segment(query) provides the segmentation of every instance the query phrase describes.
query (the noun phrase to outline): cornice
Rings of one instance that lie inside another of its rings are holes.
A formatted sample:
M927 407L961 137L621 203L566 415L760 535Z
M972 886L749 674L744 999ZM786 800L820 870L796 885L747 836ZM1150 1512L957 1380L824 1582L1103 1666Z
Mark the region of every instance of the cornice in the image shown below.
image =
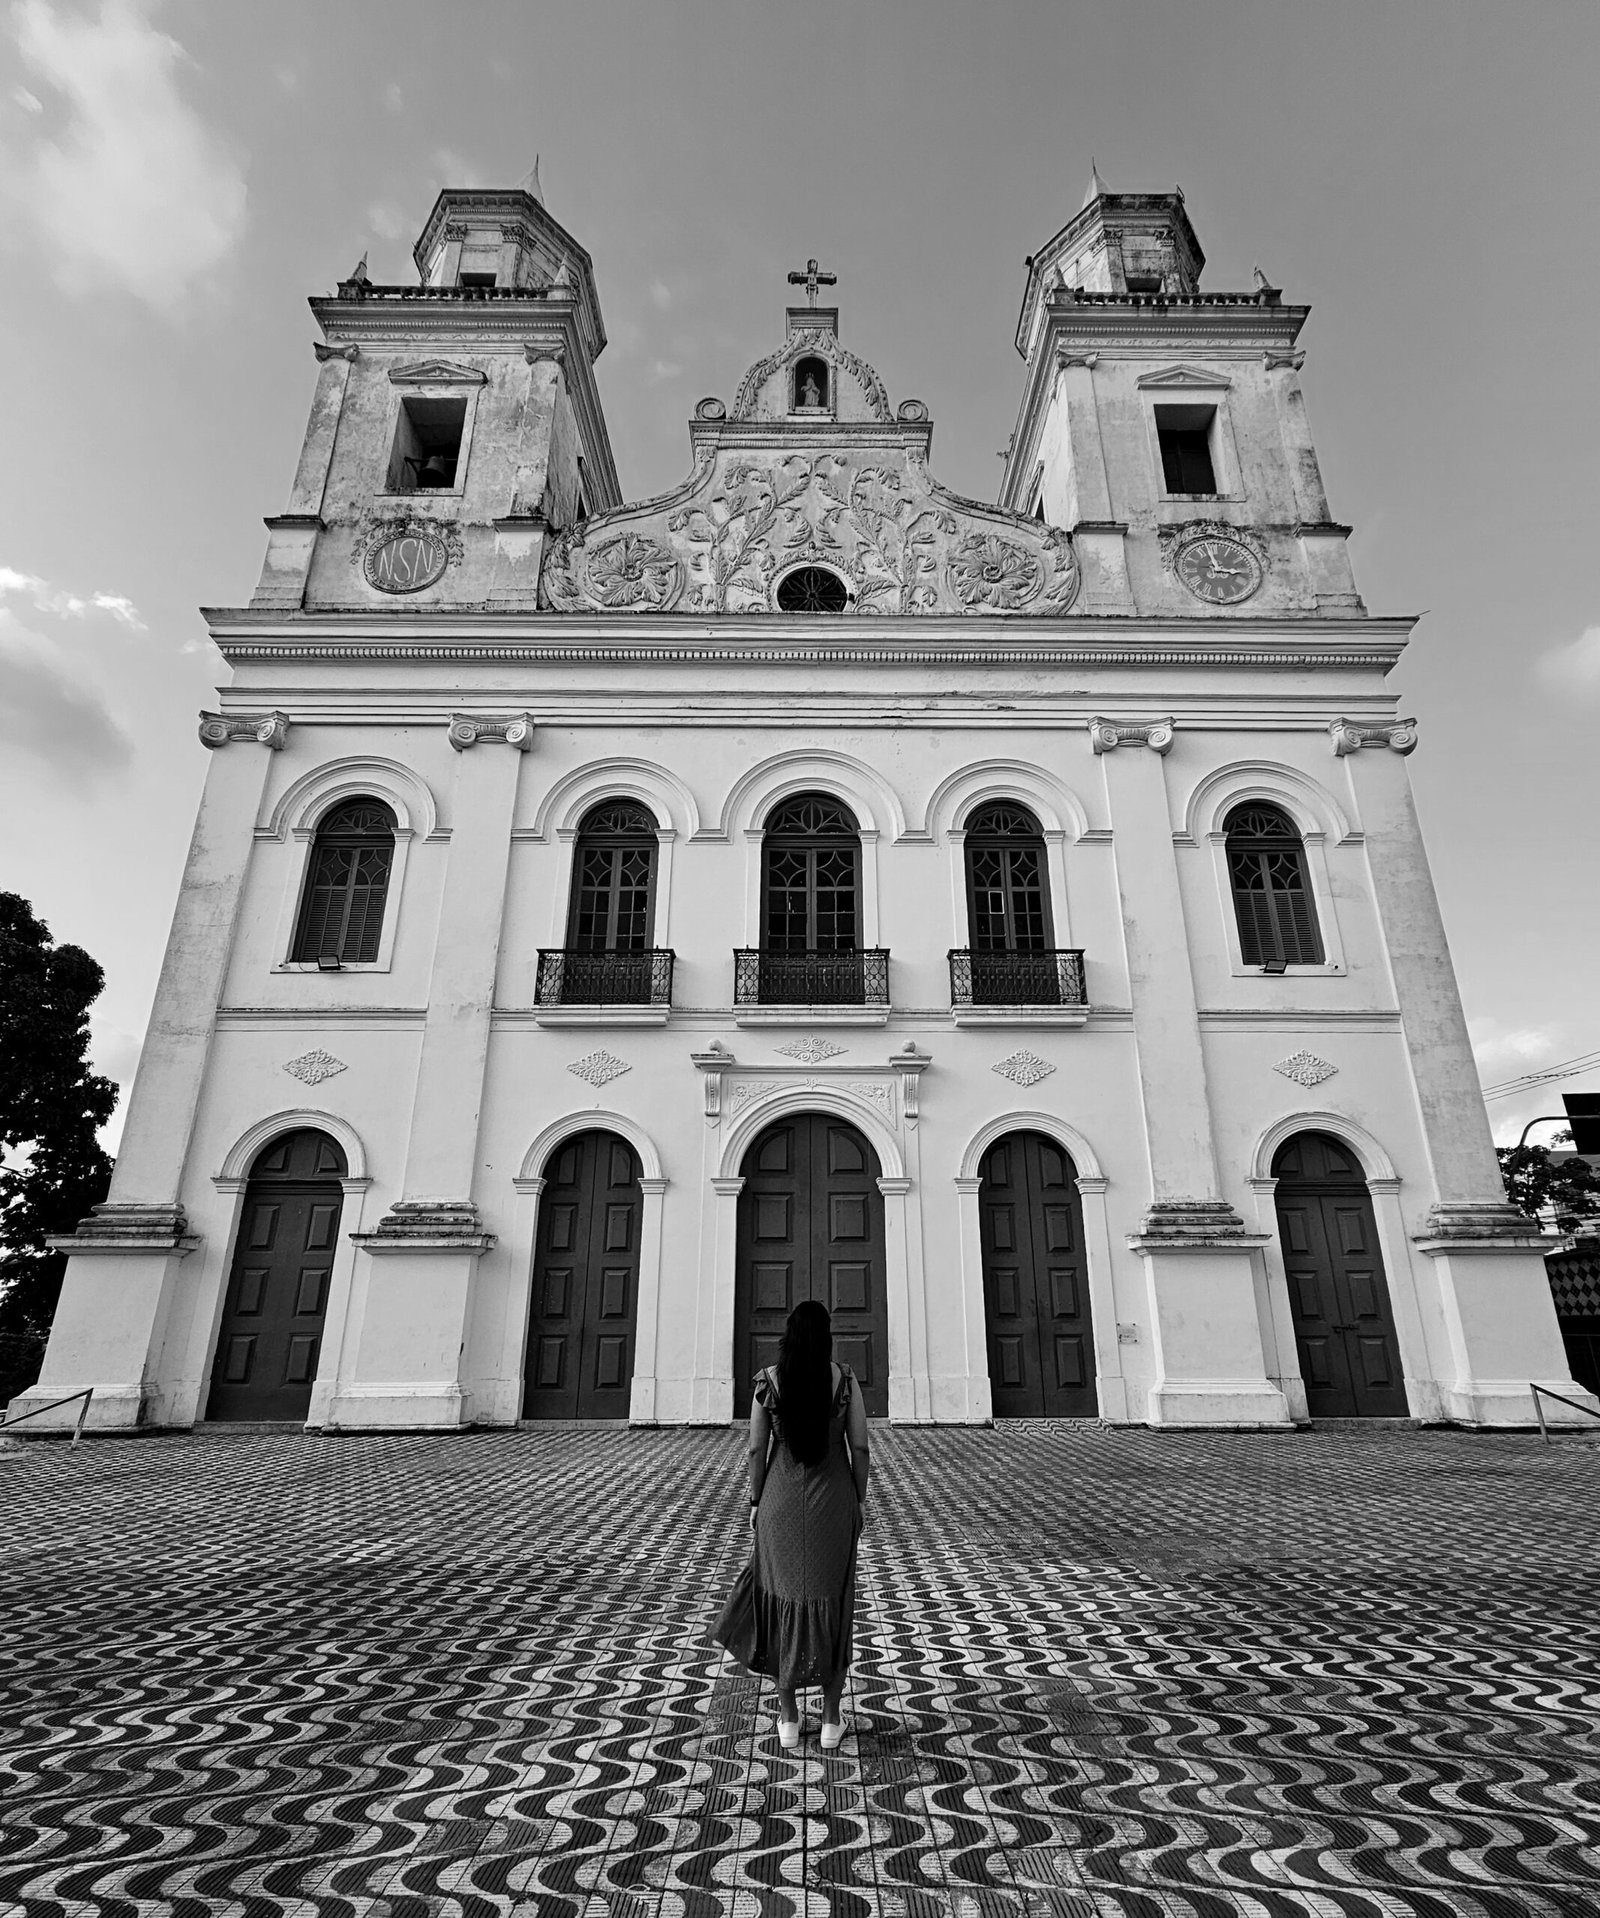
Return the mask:
M280 609L203 609L212 638L229 661L308 659L591 662L596 664L689 661L779 664L899 664L1325 667L1364 671L1386 670L1401 658L1414 618L1314 619L1272 622L1213 617L1164 621L1114 617L987 620L970 616L838 617L811 624L768 616L627 615L624 619L557 614L499 613L463 608L421 614L375 610L286 615Z

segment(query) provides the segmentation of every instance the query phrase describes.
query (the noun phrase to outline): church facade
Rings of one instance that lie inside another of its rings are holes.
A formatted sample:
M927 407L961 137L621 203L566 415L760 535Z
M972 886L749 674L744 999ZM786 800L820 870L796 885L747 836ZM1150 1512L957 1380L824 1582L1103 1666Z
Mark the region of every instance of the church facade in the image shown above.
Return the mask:
M1111 194L1095 179L1082 208L1030 262L1017 338L1024 389L997 505L957 497L931 476L931 417L850 350L815 261L796 281L781 341L690 420L691 475L667 496L624 503L594 374L606 340L590 258L529 189L443 191L417 244L415 285L352 278L315 300L317 383L298 469L250 604L207 613L233 677L199 727L211 762L110 1199L78 1230L35 1404L92 1384L94 1428L260 1419L356 1430L588 1418L715 1423L738 1417L794 1303L820 1297L876 1416L923 1423L1082 1416L1165 1425L1283 1425L1325 1415L1527 1423L1532 1381L1582 1397L1569 1378L1536 1237L1505 1203L1406 773L1417 732L1386 685L1413 622L1367 614L1324 493L1299 381L1306 313L1272 287L1202 293L1203 256L1180 194Z

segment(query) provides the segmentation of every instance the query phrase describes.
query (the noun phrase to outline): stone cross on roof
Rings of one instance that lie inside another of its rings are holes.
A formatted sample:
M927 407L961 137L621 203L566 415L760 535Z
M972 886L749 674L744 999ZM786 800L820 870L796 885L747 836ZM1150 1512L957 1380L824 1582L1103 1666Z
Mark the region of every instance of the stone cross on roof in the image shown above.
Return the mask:
M806 287L809 305L816 306L818 286L831 286L837 283L837 275L819 271L818 262L813 258L808 261L804 271L790 271L787 276L789 283Z

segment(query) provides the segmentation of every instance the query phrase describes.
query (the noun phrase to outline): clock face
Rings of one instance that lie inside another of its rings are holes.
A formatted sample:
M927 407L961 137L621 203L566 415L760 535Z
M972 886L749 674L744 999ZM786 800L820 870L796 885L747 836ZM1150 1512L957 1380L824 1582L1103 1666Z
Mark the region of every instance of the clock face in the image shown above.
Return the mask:
M1180 550L1175 569L1185 585L1200 598L1216 604L1236 604L1250 597L1262 584L1263 570L1257 557L1239 541L1219 536L1208 536L1190 542Z

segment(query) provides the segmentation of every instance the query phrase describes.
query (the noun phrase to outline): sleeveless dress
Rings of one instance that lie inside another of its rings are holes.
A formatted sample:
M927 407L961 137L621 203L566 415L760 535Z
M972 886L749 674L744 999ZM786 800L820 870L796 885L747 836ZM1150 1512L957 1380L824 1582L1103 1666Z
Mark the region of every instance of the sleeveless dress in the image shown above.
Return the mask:
M781 1407L774 1382L766 1371L756 1376L755 1395L772 1419L773 1438L758 1511L751 1565L740 1586L753 1579L756 1651L746 1661L750 1670L773 1677L782 1690L827 1685L846 1670L852 1658L857 1538L860 1530L859 1505L845 1437L852 1382L850 1367L844 1365L831 1409L826 1457L813 1467L797 1463L783 1442ZM730 1616L742 1597L737 1586L714 1636L732 1651Z

